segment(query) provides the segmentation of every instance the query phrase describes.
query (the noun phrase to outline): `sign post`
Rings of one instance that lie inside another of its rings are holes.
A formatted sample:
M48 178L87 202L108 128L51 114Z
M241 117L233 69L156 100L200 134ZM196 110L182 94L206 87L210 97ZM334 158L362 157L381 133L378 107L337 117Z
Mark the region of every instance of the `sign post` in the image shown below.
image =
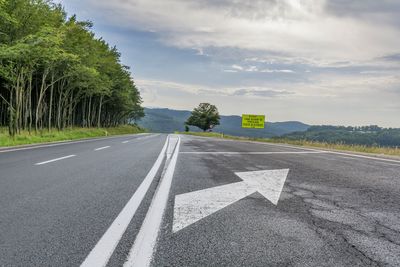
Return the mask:
M265 117L265 115L259 115L243 114L242 117L242 128L251 128L260 129L264 129Z

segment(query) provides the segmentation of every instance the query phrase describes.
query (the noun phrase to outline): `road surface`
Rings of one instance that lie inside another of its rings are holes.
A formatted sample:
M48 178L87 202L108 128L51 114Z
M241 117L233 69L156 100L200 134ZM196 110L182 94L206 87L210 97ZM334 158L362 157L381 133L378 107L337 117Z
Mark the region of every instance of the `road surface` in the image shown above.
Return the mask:
M31 147L20 150L0 149L0 266L400 266L400 160L377 158L347 153L333 152L280 145L233 141L198 137L157 134L146 134Z

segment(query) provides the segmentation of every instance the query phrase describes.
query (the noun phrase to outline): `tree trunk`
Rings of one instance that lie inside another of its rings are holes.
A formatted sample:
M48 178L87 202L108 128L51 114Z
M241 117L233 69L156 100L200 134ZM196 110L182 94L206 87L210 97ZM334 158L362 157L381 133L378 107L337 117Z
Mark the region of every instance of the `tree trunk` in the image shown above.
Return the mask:
M101 125L100 121L101 123L101 113L103 98L103 94L100 98L98 113L97 126L99 129Z
M91 119L90 121L91 115L91 110L92 96L90 96L89 99L88 110L88 114L87 119L88 127L91 127L90 122L91 124Z
M51 125L52 113L53 97L54 83L54 72L52 72L51 83L52 83L50 89L50 100L49 104L48 121L48 130L50 133L51 129Z
M45 68L44 72L42 76L42 80L40 88L39 96L36 108L35 119L35 130L38 131L38 126L39 120L41 117L39 114L41 107L41 103L43 99L45 93L46 85L45 87L46 81L46 80L49 70L49 68ZM40 115L42 115L41 113Z
M9 108L8 106L9 112L9 135L13 137L15 135L14 120L14 110L13 106L14 98L13 93L13 89L12 87L10 91L10 95Z

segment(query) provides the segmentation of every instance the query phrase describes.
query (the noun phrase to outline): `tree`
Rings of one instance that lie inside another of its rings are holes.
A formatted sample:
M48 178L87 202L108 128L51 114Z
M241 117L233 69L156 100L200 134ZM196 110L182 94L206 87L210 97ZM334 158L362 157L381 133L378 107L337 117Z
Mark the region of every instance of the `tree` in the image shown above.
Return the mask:
M10 135L14 136L22 130L34 131L41 131L47 128L50 132L55 126L59 131L71 126L95 127L105 127L128 123L132 119L137 120L144 116L140 94L133 81L128 68L120 63L120 54L115 47L111 47L101 38L97 38L91 30L92 23L85 21L77 21L76 16L68 17L60 4L56 4L51 0L0 0L0 127L8 126Z
M188 125L195 126L203 130L204 132L214 127L219 124L220 117L216 106L208 103L201 103L198 107L193 110L190 117L188 119L185 124Z

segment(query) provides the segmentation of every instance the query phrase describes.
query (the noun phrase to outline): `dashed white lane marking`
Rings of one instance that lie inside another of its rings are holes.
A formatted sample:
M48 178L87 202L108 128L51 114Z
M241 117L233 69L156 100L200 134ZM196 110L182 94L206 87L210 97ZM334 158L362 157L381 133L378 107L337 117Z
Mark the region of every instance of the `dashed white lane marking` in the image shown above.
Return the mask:
M33 149L50 147L59 146L65 145L82 143L98 141L99 141L120 138L122 137L120 136L114 136L110 137L103 137L91 139L87 139L76 141L71 141L65 140L67 141L56 142L49 144L40 145L36 145L25 147L20 147L1 150L0 149L0 153L12 152L24 150L28 150ZM149 133L141 133L137 134L134 135L138 136L145 135L149 135Z
M146 194L164 159L168 141L168 137L157 159L149 172L134 194L98 242L81 265L85 267L99 266L106 266L109 260L130 222L135 214L136 211Z
M216 152L212 151L206 152L179 152L182 154L225 154L252 155L250 154L258 155L262 155L267 154L265 155L274 154L319 154L326 153L328 152L320 151L287 151L267 152L240 152L218 151Z
M152 201L143 223L137 236L133 246L130 251L128 258L123 267L146 267L150 265L157 240L160 228L167 203L172 180L174 173L178 155L179 154L180 140L179 136L177 137L170 137L170 145L168 151L172 152L172 148L175 139L176 146L171 158L167 163L165 171L160 183L155 193Z
M94 151L97 151L109 148L111 146L105 146L103 147L102 147L94 149Z
M34 165L41 165L57 161L73 157L77 156L75 155L67 155L69 156L65 156L63 157L57 158L42 162L37 163Z
M156 137L160 135L161 134L148 134L145 136L136 138L128 140L122 141L121 143L125 144L130 142L133 141L147 139L151 137Z

